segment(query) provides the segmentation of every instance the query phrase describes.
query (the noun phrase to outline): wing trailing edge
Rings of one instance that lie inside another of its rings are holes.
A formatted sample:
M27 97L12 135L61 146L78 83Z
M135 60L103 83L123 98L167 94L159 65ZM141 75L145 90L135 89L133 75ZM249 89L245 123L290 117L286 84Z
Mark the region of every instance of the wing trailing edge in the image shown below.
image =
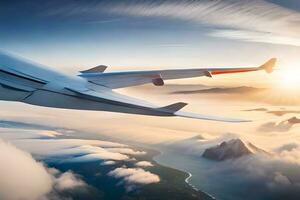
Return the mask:
M247 120L234 118L230 118L217 116L206 115L193 113L187 112L177 111L179 112L175 112L174 115L180 117L189 118L205 120L215 121L224 122L238 123L247 122L251 122L251 120Z

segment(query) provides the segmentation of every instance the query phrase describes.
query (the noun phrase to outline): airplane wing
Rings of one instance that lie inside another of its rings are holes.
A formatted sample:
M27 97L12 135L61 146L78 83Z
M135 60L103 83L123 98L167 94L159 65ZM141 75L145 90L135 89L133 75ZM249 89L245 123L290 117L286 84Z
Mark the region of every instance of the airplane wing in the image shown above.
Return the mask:
M276 62L276 58L272 58L264 64L258 67L238 68L207 68L185 69L163 70L141 71L117 72L104 72L105 69L103 67L99 69L99 67L93 68L89 70L81 71L80 77L82 77L93 83L107 87L112 89L121 88L152 83L157 86L164 85L164 80L181 79L186 78L199 77L204 76L211 77L215 75L234 73L250 72L255 71L264 70L268 73L272 72Z
M98 66L88 70L82 71L81 76L87 79L89 82L81 78L64 75L58 72L45 68L39 64L32 63L0 52L0 100L17 101L34 105L68 109L105 111L155 116L174 116L228 122L245 122L248 120L235 119L197 114L181 111L181 109L188 104L181 102L175 103L167 106L161 107L150 104L144 101L120 94L111 89L115 88L125 87L153 82L152 83L156 85L163 85L164 80L202 76L210 76L219 74L244 72L261 70L265 70L270 73L277 59L272 59L260 67L252 68L237 68L223 69L219 68L197 69L169 70L163 70L136 72L105 73L106 66Z

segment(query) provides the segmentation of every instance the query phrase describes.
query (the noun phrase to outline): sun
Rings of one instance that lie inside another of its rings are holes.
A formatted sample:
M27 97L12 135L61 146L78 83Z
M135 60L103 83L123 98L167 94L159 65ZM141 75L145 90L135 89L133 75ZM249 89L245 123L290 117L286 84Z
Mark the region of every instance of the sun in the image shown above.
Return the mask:
M298 69L291 69L287 70L283 70L279 72L280 76L277 78L279 78L278 82L280 87L287 90L300 91L300 70Z

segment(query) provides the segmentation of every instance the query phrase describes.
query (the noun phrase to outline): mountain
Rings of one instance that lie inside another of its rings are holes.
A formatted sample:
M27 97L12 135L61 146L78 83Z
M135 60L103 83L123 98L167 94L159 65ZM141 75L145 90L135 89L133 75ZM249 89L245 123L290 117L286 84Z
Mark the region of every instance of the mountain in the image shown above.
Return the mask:
M208 94L212 93L223 94L235 94L248 93L257 92L265 90L266 89L260 88L258 88L243 86L239 87L227 87L229 88L223 87L218 87L205 89L195 90L184 90L173 92L173 94Z
M206 149L202 155L205 158L213 160L222 161L228 159L233 159L238 158L244 156L260 153L266 154L270 154L269 153L257 147L251 143L247 142L244 142L240 139L233 139L231 140L222 142L222 143L216 146Z
M289 123L295 125L293 124L297 124L300 123L300 119L296 117L293 117L291 118L287 120L285 120Z

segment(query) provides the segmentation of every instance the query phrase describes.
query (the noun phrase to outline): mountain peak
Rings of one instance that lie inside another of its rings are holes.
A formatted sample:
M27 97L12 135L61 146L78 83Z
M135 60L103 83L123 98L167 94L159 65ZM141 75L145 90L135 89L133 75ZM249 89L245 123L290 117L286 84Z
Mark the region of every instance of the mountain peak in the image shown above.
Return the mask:
M244 142L240 139L230 139L232 140L222 142L222 143L213 147L211 147L205 150L202 156L206 158L214 160L221 161L228 159L232 159L237 158L248 155L259 153L267 153L267 152L257 147L251 143L248 143Z

